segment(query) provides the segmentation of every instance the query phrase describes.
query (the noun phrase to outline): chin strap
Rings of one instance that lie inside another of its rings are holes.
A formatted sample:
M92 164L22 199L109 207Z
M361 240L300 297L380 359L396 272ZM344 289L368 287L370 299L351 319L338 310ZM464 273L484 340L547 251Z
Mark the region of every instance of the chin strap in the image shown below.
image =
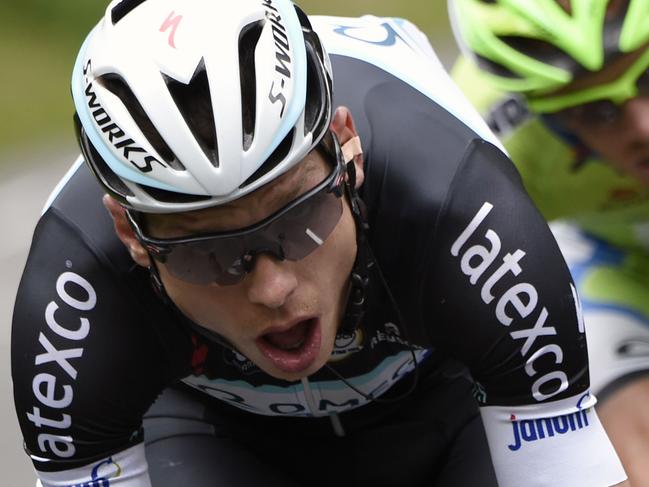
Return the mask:
M366 311L367 306L366 301L366 291L369 285L370 281L369 277L370 269L374 263L364 234L362 237L357 236L357 253L350 277L350 288L349 295L345 311L340 328L340 332L347 334L352 334L358 327ZM364 231L360 229L361 224L357 220L356 224L358 236Z
M354 162L363 154L359 136L355 136L345 143L342 148L348 178L345 184L345 189L350 205L356 228L357 255L350 275L350 292L340 329L342 333L351 334L358 328L366 310L366 291L369 284L370 269L375 263L367 241L367 234L370 225L367 223L365 207L356 190L356 170Z
M151 259L151 264L148 269L151 285L159 299L167 306L172 309L175 314L195 333L210 341L215 342L233 351L238 351L230 342L220 335L208 329L197 324L187 317L178 307L169 296L164 286L155 262Z

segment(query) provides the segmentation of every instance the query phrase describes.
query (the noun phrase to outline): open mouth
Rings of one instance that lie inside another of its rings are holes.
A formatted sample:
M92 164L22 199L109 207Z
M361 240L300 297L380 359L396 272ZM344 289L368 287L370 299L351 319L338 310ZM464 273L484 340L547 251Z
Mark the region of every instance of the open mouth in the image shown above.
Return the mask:
M279 331L271 331L257 338L256 343L262 354L277 368L288 373L298 373L305 370L317 359L321 346L321 328L319 319L313 318L300 321L287 329Z

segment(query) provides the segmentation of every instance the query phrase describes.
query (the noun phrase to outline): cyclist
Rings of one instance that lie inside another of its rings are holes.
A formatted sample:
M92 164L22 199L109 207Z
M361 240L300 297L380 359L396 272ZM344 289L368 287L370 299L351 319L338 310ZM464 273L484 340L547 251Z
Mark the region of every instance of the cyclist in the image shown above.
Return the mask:
M649 413L643 406L649 398L649 353L649 277L649 106L648 101L649 27L646 21L649 5L646 0L586 0L495 1L455 0L449 2L455 34L466 56L456 64L454 77L503 141L520 172L528 192L548 221L558 219L556 234L582 298L591 362L591 384L600 401L599 414L635 486L649 483L649 468L645 460L649 452L649 438L645 432L649 421Z
M43 486L364 485L511 486L524 485L624 485L626 476L597 417L589 391L587 353L577 297L567 268L548 228L524 192L516 172L485 125L446 76L424 35L400 19L307 17L289 1L184 2L126 0L113 2L81 48L73 74L72 86L82 158L55 191L37 227L15 306L11 350L16 409L28 452Z

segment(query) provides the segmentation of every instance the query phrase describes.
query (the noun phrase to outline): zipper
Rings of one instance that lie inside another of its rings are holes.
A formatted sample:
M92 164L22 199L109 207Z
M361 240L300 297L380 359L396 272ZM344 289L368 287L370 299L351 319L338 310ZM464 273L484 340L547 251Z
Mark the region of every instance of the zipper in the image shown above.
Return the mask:
M315 400L308 378L304 377L301 380L307 405L312 416L316 417L320 417L323 415L318 414ZM328 414L334 434L339 437L345 437L346 434L339 416L336 412L333 411Z

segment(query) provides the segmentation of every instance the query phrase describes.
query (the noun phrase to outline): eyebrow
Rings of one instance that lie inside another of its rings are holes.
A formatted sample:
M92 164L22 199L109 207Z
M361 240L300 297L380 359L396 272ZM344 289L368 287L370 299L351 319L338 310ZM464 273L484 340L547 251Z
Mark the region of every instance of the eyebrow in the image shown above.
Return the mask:
M319 164L314 160L309 157L304 162L303 170L297 172L301 173L298 180L291 184L283 181L284 185L289 185L288 191L282 191L278 188L270 192L269 201L265 202L266 205L277 209L277 210L282 208L306 192L304 188L311 175L319 169Z
M295 166L298 174L282 180L283 176L288 176L288 172L281 175L275 180L270 183L279 182L274 188L269 191L269 196L258 204L273 209L269 216L283 208L306 192L304 188L311 175L321 168L320 160L315 158L309 153L302 162ZM162 229L175 233L186 234L199 233L210 230L198 230L191 225L202 222L204 214L196 212L188 212L177 218L158 220ZM235 211L239 209L238 203L240 199L228 203L206 209L206 210L215 209L219 211ZM241 228L248 226L244 224ZM295 177L296 181L291 182Z

